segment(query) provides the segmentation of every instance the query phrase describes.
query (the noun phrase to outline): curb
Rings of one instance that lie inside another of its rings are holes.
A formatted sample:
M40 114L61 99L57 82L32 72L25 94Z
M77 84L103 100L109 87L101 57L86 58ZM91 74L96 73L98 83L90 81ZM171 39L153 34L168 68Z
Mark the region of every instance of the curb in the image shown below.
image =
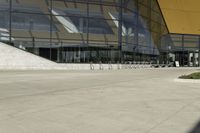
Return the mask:
M196 79L197 80L193 79L174 79L174 82L187 83L199 83L200 85L200 80Z

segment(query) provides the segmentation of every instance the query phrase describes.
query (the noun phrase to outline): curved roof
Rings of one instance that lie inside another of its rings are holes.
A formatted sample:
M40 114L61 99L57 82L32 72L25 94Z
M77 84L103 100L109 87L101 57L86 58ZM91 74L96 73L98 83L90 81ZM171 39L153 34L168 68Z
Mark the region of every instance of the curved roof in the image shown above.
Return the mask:
M158 0L158 2L162 11L164 18L168 27L170 33L190 34L199 34L200 36L200 0Z

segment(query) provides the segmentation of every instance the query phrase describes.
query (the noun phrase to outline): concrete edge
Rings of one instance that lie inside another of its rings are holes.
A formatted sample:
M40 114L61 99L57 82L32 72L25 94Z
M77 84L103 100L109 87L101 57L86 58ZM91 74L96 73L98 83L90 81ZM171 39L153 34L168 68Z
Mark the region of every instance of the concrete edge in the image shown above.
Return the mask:
M174 82L187 83L199 83L200 85L200 80L196 79L197 80L193 79L181 79L177 78L173 80L175 81Z

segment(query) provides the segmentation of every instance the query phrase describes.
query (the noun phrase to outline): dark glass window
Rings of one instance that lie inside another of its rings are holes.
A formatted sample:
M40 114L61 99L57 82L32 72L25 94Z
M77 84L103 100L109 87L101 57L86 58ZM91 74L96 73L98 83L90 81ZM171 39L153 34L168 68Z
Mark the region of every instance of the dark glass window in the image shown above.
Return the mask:
M33 7L28 8L18 7L14 7L12 11L13 11L12 16L12 27L13 29L28 30L45 31L50 31L50 19L47 15L43 15L39 8L31 8ZM0 18L1 16L0 23L0 27L3 28L9 28L9 8L5 6L6 7L0 7ZM57 30L55 26L55 24L53 24L52 31L56 31ZM37 10L37 14L36 12Z

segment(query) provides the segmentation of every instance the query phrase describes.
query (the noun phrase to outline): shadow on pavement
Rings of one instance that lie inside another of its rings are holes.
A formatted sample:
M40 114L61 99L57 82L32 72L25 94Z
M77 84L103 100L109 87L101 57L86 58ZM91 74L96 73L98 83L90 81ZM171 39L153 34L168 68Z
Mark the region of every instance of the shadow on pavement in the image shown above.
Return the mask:
M200 133L200 123L199 121L196 125L189 133Z

